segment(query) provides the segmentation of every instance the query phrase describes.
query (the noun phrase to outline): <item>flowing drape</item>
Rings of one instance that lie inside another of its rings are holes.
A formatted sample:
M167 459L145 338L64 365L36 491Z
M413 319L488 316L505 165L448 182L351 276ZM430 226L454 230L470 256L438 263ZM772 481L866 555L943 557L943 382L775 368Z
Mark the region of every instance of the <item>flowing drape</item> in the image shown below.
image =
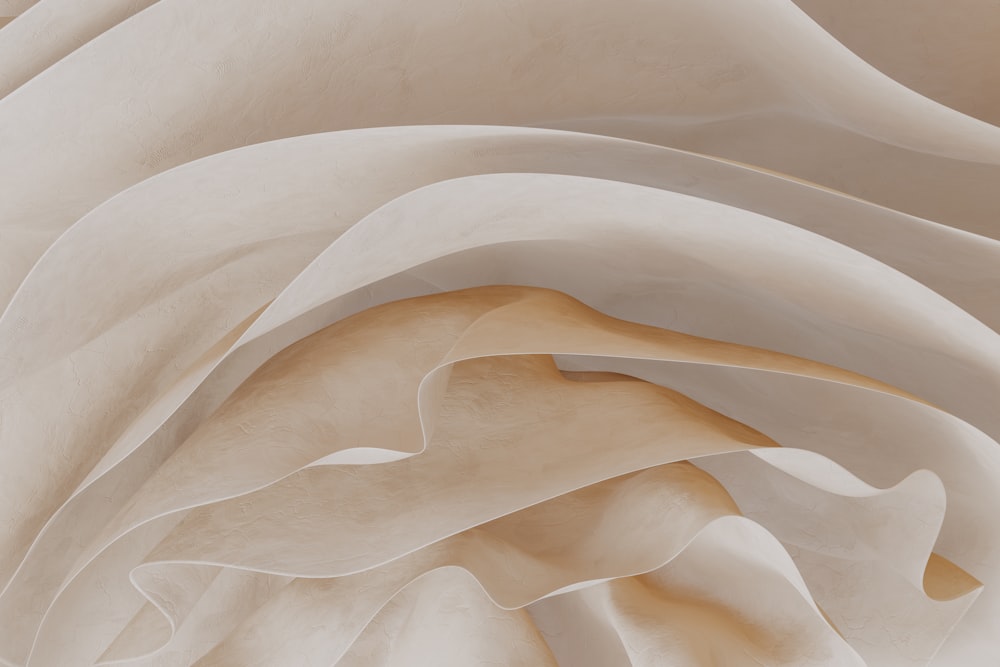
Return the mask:
M4 0L0 10L0 665L44 667L475 665L833 665L994 667L1000 652L1000 134L1000 5L994 1L588 0Z

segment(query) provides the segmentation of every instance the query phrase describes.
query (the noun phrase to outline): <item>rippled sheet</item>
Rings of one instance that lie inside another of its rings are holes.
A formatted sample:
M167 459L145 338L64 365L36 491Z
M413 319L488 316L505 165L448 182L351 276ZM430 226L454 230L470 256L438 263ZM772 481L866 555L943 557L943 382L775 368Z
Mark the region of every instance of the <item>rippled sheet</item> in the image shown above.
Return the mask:
M633 0L334 0L44 0L0 2L0 568L0 664L21 666L638 665L994 666L1000 662L1000 219L1000 94L1000 5L986 0L892 2Z

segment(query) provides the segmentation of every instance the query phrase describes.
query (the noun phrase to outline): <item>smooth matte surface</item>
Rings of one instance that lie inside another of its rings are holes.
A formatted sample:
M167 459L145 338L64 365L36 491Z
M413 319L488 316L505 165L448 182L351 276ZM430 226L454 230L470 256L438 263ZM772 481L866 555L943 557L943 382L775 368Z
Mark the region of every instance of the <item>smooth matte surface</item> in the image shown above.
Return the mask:
M1000 662L1000 258L1000 127L998 2L601 0L298 0L284 4L257 0L0 0L0 576L0 666L63 667L110 664L134 667L448 665L782 665L992 667Z

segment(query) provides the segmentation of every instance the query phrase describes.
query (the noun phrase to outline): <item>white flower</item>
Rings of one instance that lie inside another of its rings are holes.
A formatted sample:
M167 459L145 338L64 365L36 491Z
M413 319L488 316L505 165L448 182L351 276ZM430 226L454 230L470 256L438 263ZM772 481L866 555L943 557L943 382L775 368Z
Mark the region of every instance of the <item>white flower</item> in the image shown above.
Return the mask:
M85 3L1 1L0 50L0 665L234 665L995 665L1000 659L1000 533L993 514L1000 503L1000 226L1000 109L969 71L999 77L992 30L1000 14L983 2L964 13L944 3L878 3L878 8L802 0L832 35L790 1L604 0L295 0L107 0ZM937 66L926 54L942 43L952 50Z

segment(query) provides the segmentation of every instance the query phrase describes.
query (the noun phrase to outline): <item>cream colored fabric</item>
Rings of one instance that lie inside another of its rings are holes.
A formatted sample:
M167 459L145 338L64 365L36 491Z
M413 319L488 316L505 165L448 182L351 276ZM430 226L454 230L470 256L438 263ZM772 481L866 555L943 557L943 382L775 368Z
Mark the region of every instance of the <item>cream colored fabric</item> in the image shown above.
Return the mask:
M281 4L259 0L0 1L0 648L0 665L42 667L478 665L993 666L1000 662L1000 245L1000 145L997 44L1000 5L983 0L954 3L650 0L296 0Z

